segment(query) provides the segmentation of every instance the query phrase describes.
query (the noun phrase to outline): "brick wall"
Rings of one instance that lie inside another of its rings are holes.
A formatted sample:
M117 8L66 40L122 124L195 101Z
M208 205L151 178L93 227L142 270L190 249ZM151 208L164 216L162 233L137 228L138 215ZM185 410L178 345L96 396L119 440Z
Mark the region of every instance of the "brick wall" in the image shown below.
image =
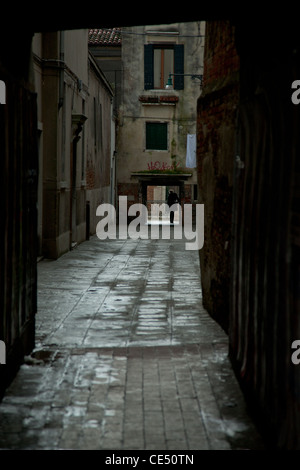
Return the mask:
M90 160L87 161L86 174L86 183L87 189L94 189L95 187L95 168L92 164Z
M207 22L206 29L205 59L204 66L203 84L204 88L220 79L223 80L239 69L239 58L236 49L234 39L234 26L228 21L216 21L214 22Z
M230 248L231 213L232 203L232 183L233 165L235 150L235 128L239 89L238 75L239 65L239 58L235 48L234 37L234 28L229 21L206 22L206 35L203 86L201 95L198 101L197 124L197 163L199 191L198 202L205 204L204 246L200 253L201 272L203 293L203 302L205 307L214 318L227 330L229 313Z
M142 202L141 198L140 189L140 185L137 183L118 183L117 186L117 191L118 197L121 196L127 196L127 211L131 205ZM129 218L129 221L130 220L136 217L131 217L133 218ZM118 200L117 202L117 209L118 207Z
M300 269L299 214L299 135L300 107L295 107L291 101L291 82L300 76L300 42L297 24L291 20L287 23L266 22L260 19L253 23L237 21L234 28L229 22L207 22L207 30L203 92L198 100L197 145L199 198L205 205L205 243L200 255L204 305L212 315L229 332L229 355L251 412L270 449L300 450L300 381L299 366L291 363L292 341L300 338L299 301ZM280 40L275 46L274 39L280 30ZM278 70L280 56L280 74Z

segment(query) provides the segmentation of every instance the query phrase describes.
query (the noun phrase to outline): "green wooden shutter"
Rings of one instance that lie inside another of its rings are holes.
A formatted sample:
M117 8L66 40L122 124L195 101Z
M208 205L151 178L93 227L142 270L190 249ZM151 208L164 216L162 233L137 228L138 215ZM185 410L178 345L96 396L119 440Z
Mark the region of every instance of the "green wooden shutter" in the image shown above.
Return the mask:
M154 84L153 63L153 45L147 45L144 45L144 88L145 90L152 89L154 88Z
M151 150L168 150L168 127L167 123L146 123L146 149Z
M174 73L177 74L184 74L184 45L175 45L174 48ZM179 90L185 89L184 88L184 76L182 75L175 75L174 78L174 89Z

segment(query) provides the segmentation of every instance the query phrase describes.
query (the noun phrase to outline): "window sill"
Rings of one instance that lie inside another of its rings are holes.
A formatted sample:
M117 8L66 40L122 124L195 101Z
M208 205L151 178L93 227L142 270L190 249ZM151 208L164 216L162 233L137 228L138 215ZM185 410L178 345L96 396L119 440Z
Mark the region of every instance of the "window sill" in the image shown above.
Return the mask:
M173 91L167 90L151 90L150 92L139 96L139 100L142 104L143 105L175 105L179 101L179 97L177 93L172 90Z
M154 99L155 98L141 96L140 98L139 96L139 101L141 101L142 105L150 105L154 106L159 105L169 105L174 106L179 101L178 97L167 97L169 98L163 97L158 97Z

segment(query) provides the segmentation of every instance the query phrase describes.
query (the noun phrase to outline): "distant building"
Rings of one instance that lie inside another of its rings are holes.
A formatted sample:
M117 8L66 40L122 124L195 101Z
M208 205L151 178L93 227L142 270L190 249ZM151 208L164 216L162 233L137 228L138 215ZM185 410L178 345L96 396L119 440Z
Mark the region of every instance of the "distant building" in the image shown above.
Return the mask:
M96 62L110 84L113 90L114 96L113 100L114 106L114 112L116 113L121 103L122 96L121 93L122 67L122 57L121 53L122 41L122 37L121 28L112 28L110 29L90 29L89 32L88 41L89 49L95 59Z
M160 194L158 202L165 202L169 187L174 188L180 196L182 202L192 203L197 200L197 185L196 162L189 162L187 167L187 148L188 136L196 135L197 101L201 92L200 86L203 69L204 36L205 22L194 22L165 25L126 27L122 29L122 64L123 68L122 89L122 99L119 107L117 141L117 195L127 195L129 204L138 202L147 203L156 194ZM151 190L157 186L164 188L157 191Z
M115 120L113 110L113 91L108 81L98 66L92 54L89 52L89 86L88 111L89 119L86 126L87 138L86 147L87 151L86 158L86 167L85 172L87 209L89 213L89 234L94 234L96 231L96 226L99 219L96 219L96 210L99 204L106 203L115 204Z

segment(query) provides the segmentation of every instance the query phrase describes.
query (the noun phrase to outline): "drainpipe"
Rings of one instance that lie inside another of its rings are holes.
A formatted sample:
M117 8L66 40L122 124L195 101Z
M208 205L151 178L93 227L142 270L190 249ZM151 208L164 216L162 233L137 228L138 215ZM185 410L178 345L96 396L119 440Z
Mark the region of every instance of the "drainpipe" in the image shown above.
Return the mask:
M59 100L58 105L59 109L63 106L64 96L64 31L60 31L60 57L59 55L60 62L60 66L59 85Z

